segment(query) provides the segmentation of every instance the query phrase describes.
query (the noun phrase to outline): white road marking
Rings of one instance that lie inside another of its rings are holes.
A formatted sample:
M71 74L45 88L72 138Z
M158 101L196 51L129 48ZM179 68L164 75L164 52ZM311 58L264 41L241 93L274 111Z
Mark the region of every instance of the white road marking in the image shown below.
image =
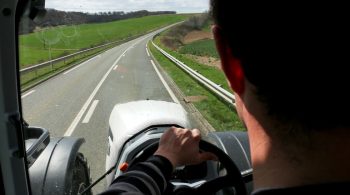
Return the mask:
M36 91L34 90L32 90L27 93L21 96L22 99L30 95Z
M155 70L163 84L167 90L169 94L175 103L181 104L180 103L179 101L173 92L170 88L168 84L165 81L163 77L160 73L153 60L151 60L151 62Z
M147 48L146 49L147 54L150 58L150 54Z
M94 90L85 103L71 124L66 131L64 135L65 136L71 136L85 112L93 99L104 82L114 67L115 67L122 57L129 49L148 37L146 37L142 39L137 41L123 52L113 64L107 72L103 77Z
M99 100L94 100L94 101L91 105L89 110L86 115L82 123L89 123L90 120L92 115L93 114L96 107L99 102Z
M63 73L65 75L82 66L83 65L84 65L98 57L101 57L101 55L97 55L99 56L96 56L88 60L73 68Z
M117 65L113 68L114 72L118 67L118 65Z

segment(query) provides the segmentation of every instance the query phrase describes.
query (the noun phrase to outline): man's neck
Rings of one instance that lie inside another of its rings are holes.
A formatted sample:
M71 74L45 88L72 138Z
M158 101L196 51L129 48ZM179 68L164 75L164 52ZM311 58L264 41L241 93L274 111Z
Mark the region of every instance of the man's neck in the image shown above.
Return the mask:
M331 182L335 182L350 181L350 177L348 173L350 172L350 137L349 130L332 130L315 134L310 139L310 147L305 148L298 144L288 143L284 143L265 132L267 131L256 121L252 120L247 125L250 142L253 168L254 170L254 189L269 188L280 188Z
M269 116L263 104L258 100L251 84L246 82L246 90L244 94L236 94L237 111L247 127L250 145L252 163L253 169L253 180L255 189L268 188L281 188L332 182L350 182L350 129L339 129L323 131L309 134L306 136L298 136L303 134L294 135L293 137L289 136L283 138L283 127L279 129L276 124ZM280 125L285 127L285 124Z

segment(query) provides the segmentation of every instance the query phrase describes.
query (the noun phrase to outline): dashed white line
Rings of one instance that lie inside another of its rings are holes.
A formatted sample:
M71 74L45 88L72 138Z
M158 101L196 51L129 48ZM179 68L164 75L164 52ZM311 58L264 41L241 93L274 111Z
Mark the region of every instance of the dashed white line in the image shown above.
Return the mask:
M34 90L32 90L27 93L21 96L21 98L24 98L30 95L36 91Z
M71 136L85 112L93 99L104 82L114 67L115 67L122 57L129 49L137 44L146 38L148 37L146 37L136 42L124 51L113 64L107 72L103 77L94 90L85 103L71 124L66 131L64 135L65 136Z
M90 120L93 114L96 107L99 102L99 100L94 100L94 101L91 105L89 110L86 115L83 121L81 122L84 123L89 123Z
M118 67L120 65L116 65L113 69L115 71Z
M180 104L179 100L177 98L174 93L170 88L169 86L165 81L163 77L160 73L153 60L151 60L151 62L153 66L161 81L167 90L169 94L175 103L176 103Z
M97 55L99 56L96 56L88 60L73 68L63 73L65 75L82 66L83 65L84 65L98 57L101 57L101 55Z
M147 54L150 58L150 54L147 48L146 49Z

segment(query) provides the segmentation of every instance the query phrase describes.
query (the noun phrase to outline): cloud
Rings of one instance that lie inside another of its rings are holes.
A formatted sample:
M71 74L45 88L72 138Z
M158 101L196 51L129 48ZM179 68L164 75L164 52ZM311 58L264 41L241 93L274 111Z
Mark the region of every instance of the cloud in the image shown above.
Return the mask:
M63 0L46 0L46 8L53 8L58 10L71 11L93 12L116 11L125 11L125 12L141 10L158 11L176 11L180 13L189 13L202 12L208 10L209 5L208 0Z

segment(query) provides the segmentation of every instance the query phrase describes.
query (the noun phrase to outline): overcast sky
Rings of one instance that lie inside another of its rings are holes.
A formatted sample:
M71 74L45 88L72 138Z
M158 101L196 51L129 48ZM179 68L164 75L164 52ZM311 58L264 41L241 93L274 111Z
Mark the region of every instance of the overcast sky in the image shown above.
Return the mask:
M199 13L208 10L208 4L209 0L46 0L46 8L53 8L59 10L70 11L93 12L118 11L123 11L127 12L140 10L159 11L176 11L179 13Z

